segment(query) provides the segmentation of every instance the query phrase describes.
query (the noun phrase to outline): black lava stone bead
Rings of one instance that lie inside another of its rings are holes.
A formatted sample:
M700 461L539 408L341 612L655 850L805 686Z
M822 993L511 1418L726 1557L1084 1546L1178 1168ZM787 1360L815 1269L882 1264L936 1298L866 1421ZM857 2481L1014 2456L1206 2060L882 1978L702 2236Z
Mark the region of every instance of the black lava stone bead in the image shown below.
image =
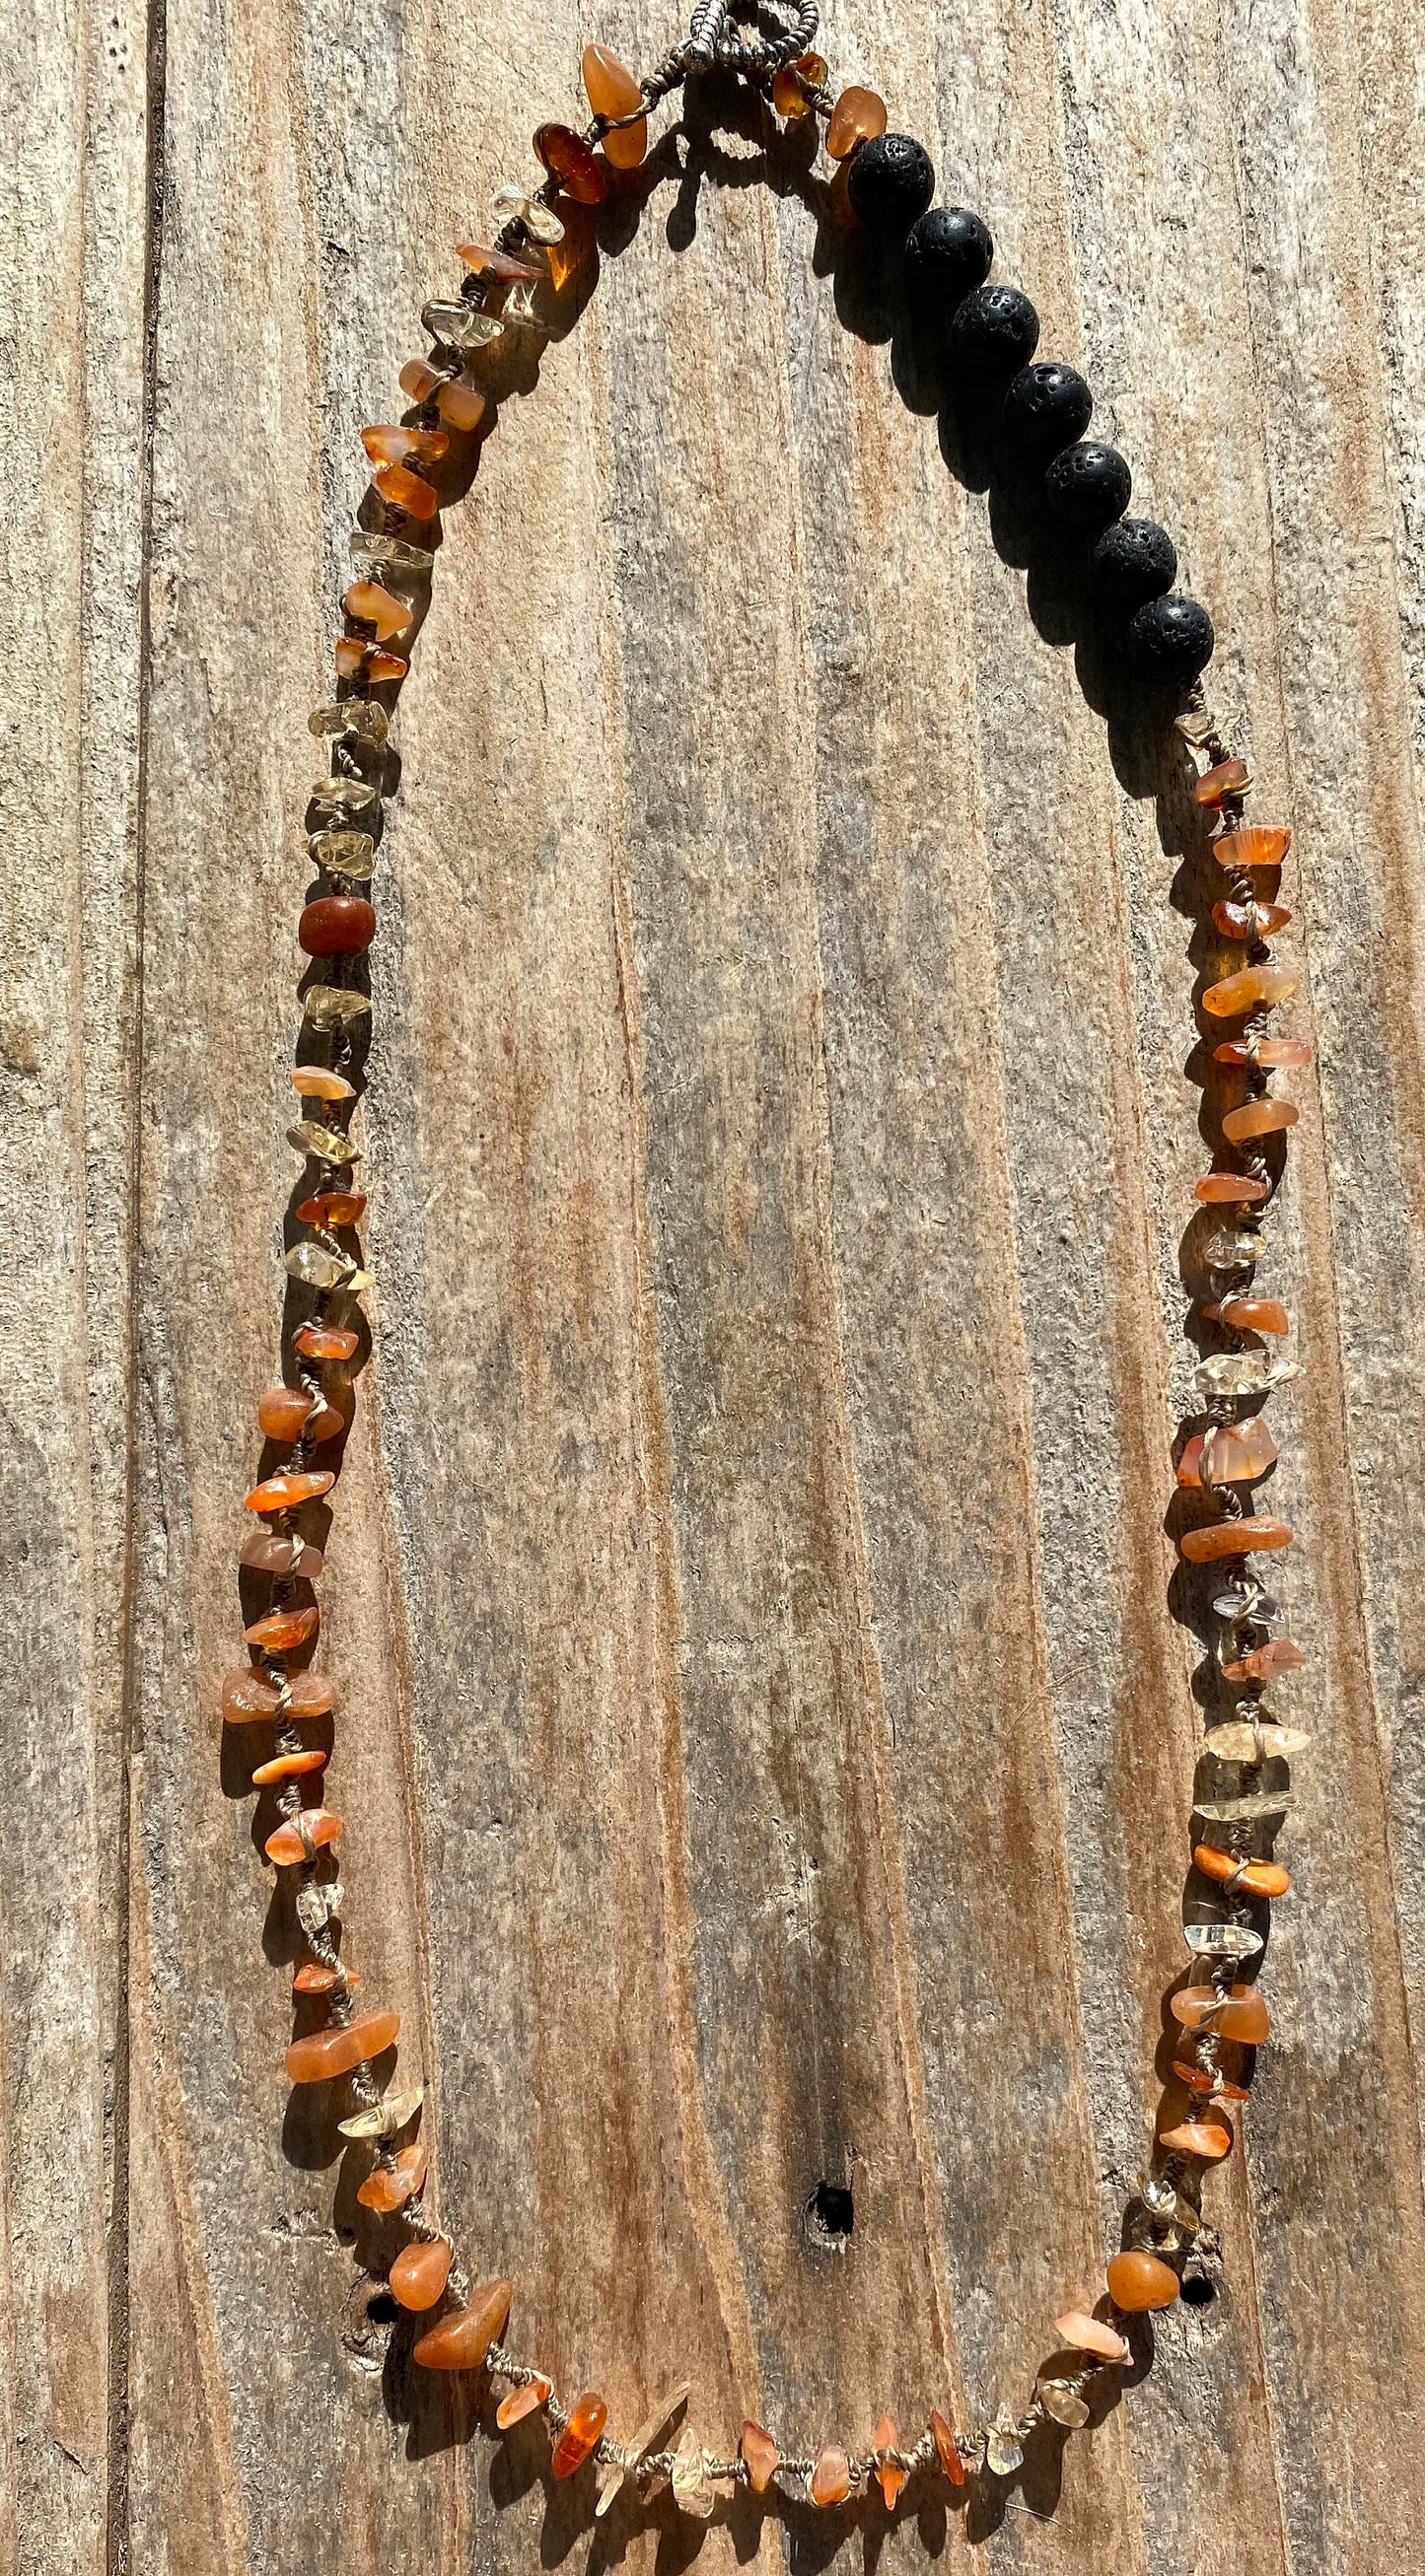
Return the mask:
M1177 566L1176 550L1166 531L1150 520L1126 517L1108 529L1095 546L1090 559L1100 606L1111 616L1127 617L1144 603L1171 589Z
M926 209L934 192L934 168L921 143L905 135L888 133L864 142L854 154L848 168L847 186L851 207L868 230L881 235L903 234Z
M954 357L965 369L996 377L1008 377L1022 367L1038 343L1039 318L1031 302L1021 291L1003 284L982 284L967 295L954 315L949 334L949 344Z
M1115 448L1098 442L1080 441L1063 449L1050 463L1045 476L1045 495L1056 519L1065 527L1083 534L1096 534L1123 516L1131 494L1132 475L1126 460Z
M1166 682L1187 682L1195 678L1210 660L1214 647L1214 631L1206 609L1188 595L1173 593L1140 606L1128 623L1126 640L1131 658L1143 676Z
M1024 366L1012 379L1005 393L1005 425L1020 457L1043 462L1082 435L1092 413L1092 396L1087 383L1075 369L1054 361Z
M910 230L906 246L906 276L908 288L925 309L937 308L947 319L964 297L987 278L993 259L993 240L987 227L977 214L963 207L936 208L924 212Z

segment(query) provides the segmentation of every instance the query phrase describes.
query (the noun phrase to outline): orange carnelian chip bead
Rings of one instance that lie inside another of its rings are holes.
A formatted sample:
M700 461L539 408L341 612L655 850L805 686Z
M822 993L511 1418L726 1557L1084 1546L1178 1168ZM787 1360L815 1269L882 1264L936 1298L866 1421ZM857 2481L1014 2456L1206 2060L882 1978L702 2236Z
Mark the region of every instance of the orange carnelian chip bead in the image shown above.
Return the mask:
M381 2055L394 2041L400 2028L400 2014L390 2010L360 2014L344 2025L335 2025L293 2042L286 2051L284 2063L289 2080L295 2084L324 2081L347 2073L358 2064Z
M315 1637L320 1626L320 1613L314 1604L306 1607L270 1611L243 1631L245 1641L272 1655L280 1655L297 1650Z
M337 640L334 659L338 677L345 679L361 679L372 685L381 685L403 678L410 668L407 661L359 638L345 636Z
M1264 1070L1300 1069L1312 1061L1311 1042L1302 1039L1260 1037L1252 1048L1244 1037L1220 1042L1213 1050L1214 1061L1221 1064L1244 1065L1253 1060Z
M363 428L361 432L362 443L368 457L377 464L401 465L411 458L424 463L436 463L448 453L449 439L446 431L393 424L381 424Z
M304 1064L293 1069L290 1077L292 1086L301 1096L336 1102L355 1098L355 1087L343 1077L325 1068Z
M306 954L316 957L359 954L371 945L378 921L374 908L366 899L351 894L319 896L305 906L298 922L298 942Z
M362 1982L360 1973L348 1968L333 1968L322 1962L307 1962L297 1970L293 1979L293 1993L327 1995L340 1986L351 1990Z
M1271 2027L1268 2010L1256 1986L1237 1983L1225 2000L1211 1986L1188 1986L1168 1998L1173 2017L1188 2030L1212 2029L1223 2037L1251 2047L1261 2044L1269 2036Z
M456 244L457 254L468 268L477 274L489 276L502 283L541 282L546 272L542 268L519 259L499 249L481 243L465 241Z
M1179 1542L1184 1558L1193 1563L1213 1562L1227 1557L1278 1550L1291 1545L1295 1534L1290 1525L1269 1514L1217 1521L1183 1533Z
M1241 826L1218 838L1212 845L1213 855L1224 868L1239 869L1278 866L1285 857L1291 843L1291 829L1284 826Z
M270 1387L259 1397L256 1420L264 1434L274 1440L293 1441L300 1435L319 1401L300 1388L290 1388L283 1384Z
M1217 1320L1237 1330L1250 1331L1279 1336L1290 1331L1290 1320L1285 1305L1274 1299L1242 1293L1203 1307L1203 1314L1209 1320Z
M319 1849L334 1843L342 1833L342 1819L321 1807L302 1811L299 1819L281 1824L267 1839L264 1847L266 1856L278 1865L296 1865L310 1857L308 1844Z
M1221 1122L1223 1134L1230 1142L1240 1143L1258 1136L1283 1131L1298 1122L1299 1108L1290 1100L1268 1096L1249 1101L1225 1113Z
M929 2418L929 2429L933 2439L942 2471L952 2484L960 2487L965 2483L966 2471L952 2428L939 2410L932 2408Z
M1194 1435L1185 1445L1177 1469L1177 1483L1186 1489L1202 1486L1204 1453L1206 1458L1208 1484L1218 1485L1251 1481L1266 1473L1279 1454L1272 1432L1259 1415L1236 1424L1216 1426L1206 1434Z
M1258 1860L1239 1861L1235 1855L1200 1843L1193 1850L1194 1864L1203 1875L1220 1884L1234 1881L1250 1893L1266 1897L1279 1897L1289 1893L1291 1885L1289 1874L1280 1864Z
M1279 1637L1221 1666L1224 1678L1234 1681L1256 1680L1264 1681L1304 1667L1306 1658L1301 1648L1289 1639Z
M825 2444L818 2455L809 2481L809 2493L813 2504L823 2507L841 2503L849 2495L851 2483L850 2467L846 2452L836 2444Z
M806 52L781 67L773 79L772 102L777 113L787 121L799 121L811 113L813 101L807 93L824 89L828 75L828 67L824 58L813 52Z
M777 2445L763 2427L752 2419L746 2419L742 2424L738 2444L739 2454L747 2468L749 2483L755 2493L765 2493L779 2462L780 2455Z
M414 613L409 603L399 599L375 582L357 581L349 585L342 599L343 610L347 617L373 630L377 641L383 641L402 632L412 624Z
M390 2266L389 2286L393 2296L408 2310L421 2311L434 2306L444 2291L453 2260L451 2244L442 2238L426 2241L422 2239L403 2248Z
M1219 1017L1236 1016L1258 1007L1274 1008L1296 990L1298 978L1284 968L1262 965L1245 968L1209 986L1202 995L1202 1006L1209 1014Z
M642 91L636 76L616 55L594 42L584 48L581 67L585 91L596 117L621 117L632 114L642 103ZM606 159L616 168L630 169L639 165L646 155L648 140L646 116L635 123L608 133L601 140Z
M1205 1176L1195 1184L1194 1196L1202 1204L1240 1203L1245 1204L1259 1204L1269 1196L1270 1184L1264 1180L1231 1173L1214 1173Z
M1121 2310L1133 2313L1167 2308L1177 2300L1180 2287L1178 2277L1168 2265L1151 2252L1123 2251L1107 2265L1106 2279L1110 2295Z
M251 1775L254 1786L264 1787L288 1778L304 1776L323 1767L328 1759L326 1752L318 1747L297 1751L281 1753L255 1767Z
M417 520L428 521L435 517L439 508L438 494L432 485L398 463L378 466L373 478L375 486L383 501Z
M328 1191L321 1192L299 1204L297 1214L299 1221L322 1226L330 1230L349 1229L357 1225L368 1203L366 1194L359 1192Z
M556 2478L566 2478L574 2474L589 2457L603 2433L608 2413L607 2403L598 2392L590 2390L581 2393L572 2404L566 2426L556 2442L551 2461L551 2473Z
M259 1572L314 1581L324 1570L325 1559L321 1550L307 1544L298 1536L278 1531L261 1530L250 1533L240 1548L238 1561L241 1566Z
M334 1474L326 1471L282 1472L258 1483L245 1497L245 1508L261 1513L271 1513L295 1508L330 1491L336 1480Z
M1196 780L1193 789L1194 799L1200 807L1213 808L1219 807L1224 797L1244 795L1250 788L1251 776L1247 763L1238 757L1214 765Z
M882 2493L887 2511L892 2512L907 2481L908 2472L888 2458L879 2455L874 2472ZM893 2419L884 2415L875 2425L872 2436L873 2449L880 2455L900 2448L898 2429Z
M835 103L827 129L826 146L829 156L838 162L846 159L860 143L880 136L887 130L888 112L884 100L868 88L852 86L842 92Z
M400 2208L420 2190L426 2175L428 2160L426 2147L419 2141L415 2141L400 2151L390 2163L377 2165L358 2189L356 2196L359 2205L387 2214Z
M607 198L609 184L607 172L587 143L572 128L556 123L545 123L537 129L533 138L533 148L546 171L557 179L562 190L577 203L593 206Z
M1257 903L1249 908L1228 899L1213 904L1211 916L1215 926L1227 938L1240 943L1273 936L1291 922L1292 914L1288 908L1278 903Z
M476 2285L467 2304L446 2315L415 2344L412 2358L423 2367L444 2370L477 2369L483 2366L490 2347L502 2333L509 2314L513 2294L511 2281L497 2278Z
M1189 2155L1205 2162L1216 2162L1226 2157L1233 2143L1233 2133L1224 2122L1201 2119L1191 2119L1159 2133L1159 2144L1171 2152Z
M499 2431L507 2431L517 2423L544 2406L553 2392L553 2383L542 2374L535 2373L531 2379L512 2389L497 2407L495 2421Z
M310 1324L300 1327L294 1337L294 1347L301 1355L319 1360L344 1361L351 1359L359 1349L359 1335L346 1328Z
M221 1713L226 1722L250 1722L275 1716L278 1704L278 1685L266 1675L249 1666L228 1673L221 1687ZM329 1676L311 1671L287 1676L288 1710L293 1718L314 1718L329 1713L335 1704L335 1688Z

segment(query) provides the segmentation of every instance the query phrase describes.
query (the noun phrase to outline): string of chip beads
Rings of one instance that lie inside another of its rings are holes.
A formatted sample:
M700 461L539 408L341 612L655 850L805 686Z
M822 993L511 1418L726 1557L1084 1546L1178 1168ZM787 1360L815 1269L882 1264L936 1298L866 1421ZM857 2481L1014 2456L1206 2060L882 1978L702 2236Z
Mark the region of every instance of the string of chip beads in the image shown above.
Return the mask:
M776 2476L828 2507L875 2485L889 2513L912 2477L1012 2476L1039 2422L1075 2429L1090 2420L1093 2383L1131 2361L1130 2319L1174 2303L1190 2267L1209 2282L1219 2257L1200 2210L1201 2176L1233 2143L1222 2105L1245 2100L1269 2015L1244 1967L1262 1952L1264 1908L1289 1891L1288 1873L1259 1847L1288 1805L1280 1765L1306 1741L1263 1708L1264 1685L1303 1662L1248 1561L1291 1542L1287 1524L1247 1510L1241 1494L1275 1463L1276 1447L1254 1404L1296 1371L1266 1347L1288 1327L1284 1308L1253 1293L1263 1217L1275 1189L1270 1154L1298 1114L1270 1077L1310 1059L1304 1043L1269 1034L1294 979L1271 961L1270 937L1291 918L1275 897L1289 832L1245 820L1251 772L1206 705L1200 679L1214 642L1206 611L1173 589L1177 555L1164 529L1126 514L1132 473L1117 449L1086 437L1093 397L1077 370L1035 360L1040 323L1027 296L990 276L994 244L978 215L931 205L935 174L920 143L889 131L886 104L868 88L829 92L810 0L780 30L740 31L724 0L699 0L689 37L642 80L601 45L583 53L588 125L543 124L533 139L544 180L496 194L490 243L462 242L463 288L423 308L431 348L400 371L410 416L362 432L373 469L369 525L354 531L334 694L309 720L331 761L307 808L308 851L324 882L297 924L314 979L303 987L304 1045L292 1078L303 1112L288 1133L314 1175L284 1267L312 1309L290 1335L291 1378L259 1399L259 1428L288 1454L245 1498L263 1527L241 1547L242 1568L271 1585L268 1608L244 1630L254 1659L223 1682L224 1719L272 1726L273 1752L251 1774L280 1810L266 1856L295 1875L295 1912L310 1955L294 1971L293 1996L325 2017L286 2051L293 2084L345 2081L353 2104L339 2131L374 2151L356 2198L401 2233L388 2284L404 2310L435 2317L413 2346L420 2367L483 2373L507 2386L495 2415L501 2433L538 2411L547 2421L556 2478L595 2462L601 2515L629 2481L646 2497L669 2484L680 2512L704 2518L734 2484L762 2495ZM1184 1528L1183 1557L1226 1570L1215 1598L1216 1664L1231 1700L1203 1740L1223 1792L1196 1805L1193 1856L1200 1889L1184 1929L1196 1980L1170 1998L1181 2037L1149 2167L1128 2204L1097 2310L1068 2308L1056 2321L1064 2346L1041 2370L1027 2407L959 2432L938 2408L909 2446L886 2414L865 2443L784 2454L762 2425L744 2422L734 2456L718 2456L681 2420L690 2390L682 2383L622 2442L596 2389L568 2395L505 2344L513 2284L500 2277L471 2284L423 2203L422 2085L386 2089L374 2069L398 2038L398 2014L352 2004L360 1980L338 1945L343 1892L333 1864L342 1821L319 1800L327 1753L306 1734L335 1707L332 1683L300 1661L316 1643L322 1554L301 1523L336 1481L319 1459L350 1422L361 1291L354 1070L369 999L358 968L378 925L367 893L381 820L389 710L377 693L399 691L433 566L441 478L494 424L479 354L513 331L537 331L592 244L580 221L646 155L649 111L685 81L712 66L737 73L788 126L817 118L835 169L831 205L901 258L906 292L942 334L947 361L995 402L1010 456L1065 540L1086 550L1100 631L1145 679L1187 694L1177 722L1199 765L1193 795L1212 820L1225 891L1211 908L1229 967L1201 995L1206 1017L1235 1030L1213 1049L1220 1080L1243 1096L1219 1109L1220 1165L1196 1184L1199 1203L1225 1213L1204 1244L1200 1321L1221 1344L1194 1371L1203 1425L1180 1451L1177 1483L1215 1516Z

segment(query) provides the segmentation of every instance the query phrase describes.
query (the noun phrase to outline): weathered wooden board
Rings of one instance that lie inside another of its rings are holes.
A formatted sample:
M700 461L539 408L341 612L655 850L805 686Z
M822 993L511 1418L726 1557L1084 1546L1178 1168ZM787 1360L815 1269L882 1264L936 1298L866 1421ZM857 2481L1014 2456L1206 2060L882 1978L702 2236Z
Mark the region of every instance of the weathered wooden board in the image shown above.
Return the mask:
M433 2197L477 2268L516 2275L520 2337L629 2424L685 2371L708 2437L729 2444L745 2410L806 2442L1024 2401L1064 2300L1092 2296L1123 2192L1143 2162L1173 1976L1199 1648L1173 1615L1169 1445L1191 1357L1179 1253L1200 1163L1192 984L1196 849L1179 784L1149 744L1106 724L1055 588L940 424L906 338L842 255L794 155L723 94L663 146L607 234L596 293L504 407L469 500L447 522L375 891L373 1087L365 1110L374 1345L336 1499L323 1648L339 1688L349 1945L432 2081ZM591 2542L583 2493L550 2493L537 2442L496 2453L369 2328L359 2261L376 2245L322 2113L284 2086L290 1924L271 1900L216 1689L237 1633L239 1500L276 1354L307 712L364 487L357 428L388 413L419 308L573 79L592 32L646 62L668 20L244 0L45 12L20 0L4 55L6 561L14 599L1 836L7 905L2 1181L8 1680L0 2569L259 2576L875 2561L881 2534L738 2515L702 2534L662 2517ZM1414 0L1259 0L1251 9L837 8L823 30L836 74L872 79L1045 317L1045 349L1079 362L1219 629L1214 696L1249 712L1265 801L1297 825L1295 1022L1320 1048L1277 1223L1306 1375L1275 1414L1313 1732L1268 1980L1279 2038L1264 2060L1242 2151L1211 2190L1231 2307L1173 2316L1149 2378L1016 2488L884 2540L894 2559L1071 2575L1318 2576L1419 2566L1425 2483L1421 2093L1411 2028L1425 2017L1425 198ZM817 2184L851 2187L854 2232L835 2247L803 2215Z

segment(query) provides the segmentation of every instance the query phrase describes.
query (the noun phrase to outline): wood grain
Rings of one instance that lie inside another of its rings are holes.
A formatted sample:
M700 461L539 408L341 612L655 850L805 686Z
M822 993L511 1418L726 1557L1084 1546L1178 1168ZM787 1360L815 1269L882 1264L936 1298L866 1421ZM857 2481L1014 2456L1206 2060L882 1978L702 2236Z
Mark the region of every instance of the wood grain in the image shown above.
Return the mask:
M503 403L469 498L446 522L377 875L368 1102L372 1345L336 1497L322 1649L338 1689L349 1945L431 2084L432 2198L475 2268L518 2278L517 2339L631 2423L686 2371L718 2444L745 2411L808 2443L1023 2402L1070 2299L1088 2300L1140 2167L1179 1961L1198 1642L1166 1535L1201 1101L1192 1012L1201 848L1170 755L1106 701L1070 592L1033 550L933 392L922 349L864 260L848 257L796 155L721 90L691 101L605 227L596 292ZM1264 809L1289 814L1302 986L1293 1019L1320 1050L1272 1237L1307 1377L1279 1400L1275 1489L1302 1534L1283 1580L1310 1663L1283 1712L1313 1726L1267 1972L1276 2020L1240 2153L1210 2188L1232 2300L1155 2333L1155 2365L1087 2435L1039 2449L1021 2483L893 2531L734 2514L704 2535L661 2510L590 2542L586 2501L550 2489L536 2438L496 2451L364 2313L381 2249L325 2108L288 2095L285 1900L266 1890L246 1770L215 1716L235 1656L239 1501L276 1358L308 709L321 694L362 489L358 431L592 32L650 61L672 25L628 1L597 28L566 9L19 8L5 71L5 564L15 599L4 774L3 1164L8 1823L0 2170L0 2570L114 2576L376 2576L628 2560L1409 2576L1425 2520L1422 2084L1411 2036L1425 2015L1425 224L1416 3L836 8L823 29L835 73L882 87L1077 363L1219 628L1214 695L1248 711ZM822 2181L854 2194L854 2232L828 2243L807 2206Z

